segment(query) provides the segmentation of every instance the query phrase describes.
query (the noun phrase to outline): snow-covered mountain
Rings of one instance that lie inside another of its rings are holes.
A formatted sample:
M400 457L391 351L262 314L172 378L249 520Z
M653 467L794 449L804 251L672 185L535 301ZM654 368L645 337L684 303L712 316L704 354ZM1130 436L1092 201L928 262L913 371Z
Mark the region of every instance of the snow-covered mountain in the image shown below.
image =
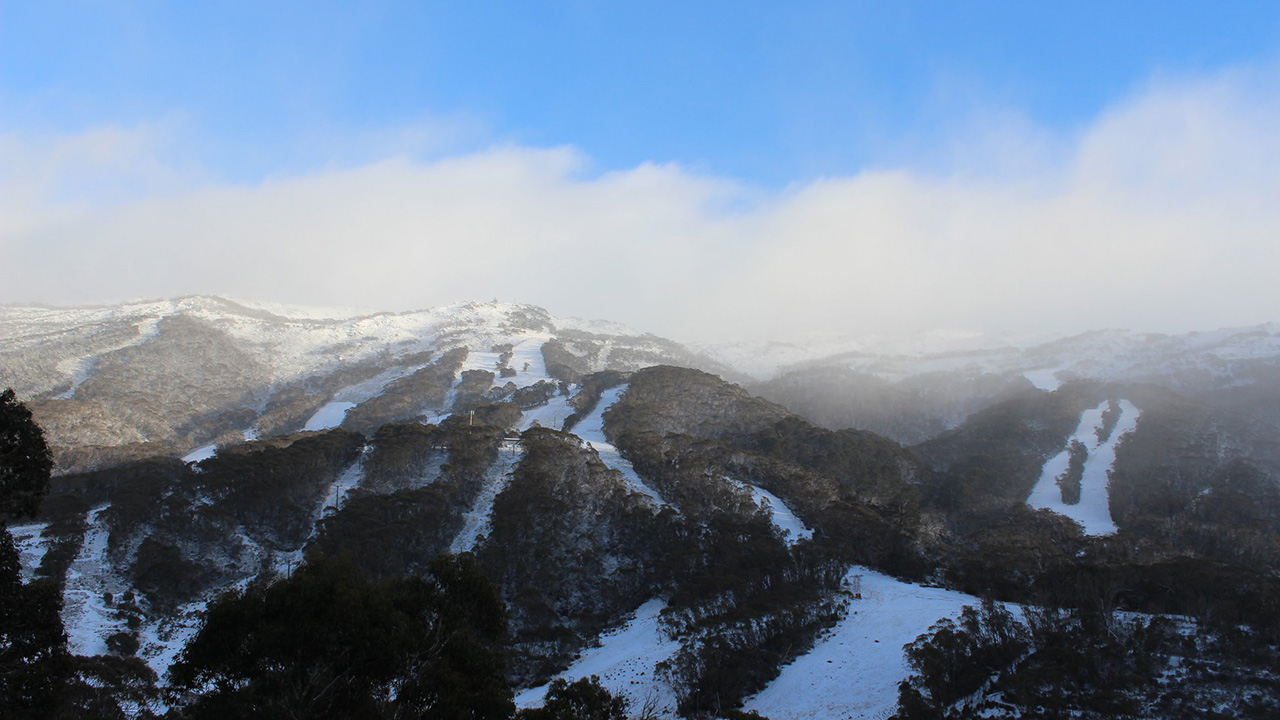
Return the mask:
M1085 683L1060 700L1070 715L1102 718L1092 692L1123 698L1137 717L1189 717L1206 708L1276 709L1259 691L1273 681L1280 593L1280 340L1273 326L1176 336L1102 332L1036 344L987 347L985 338L925 338L915 356L881 343L789 365L766 382L750 382L762 366L831 349L700 351L604 322L560 319L535 306L478 302L403 314L320 312L196 297L107 308L0 308L0 385L13 385L44 427L60 462L40 517L11 526L25 579L50 578L62 589L62 617L74 653L140 659L162 679L218 594L284 578L309 557L347 557L373 579L423 574L438 553L468 553L493 583L509 612L508 669L520 707L540 705L552 679L593 676L652 716L723 716L739 706L778 719L1028 715L1046 698L1042 677ZM948 651L943 641L902 649L940 621L941 637L990 642L981 616L961 612L985 596L1017 611L998 636L1025 644L1003 664L959 673L943 688L921 658ZM1141 680L1098 690L1108 652L1142 659ZM1177 714L1163 715L1160 687L1170 677L1187 683ZM1063 663L1063 643L1092 647L1090 655ZM1233 667L1234 687L1197 667Z
M1110 381L1239 382L1244 379L1233 377L1229 369L1255 361L1273 361L1280 353L1280 326L1272 324L1172 335L1105 329L1057 339L1046 335L1002 336L962 331L935 331L903 336L818 336L798 341L747 341L732 343L694 343L690 347L763 383L793 373L822 368L839 368L872 375L891 382L928 374L943 373L1022 374L1036 386L1050 389L1066 379L1093 379Z
M464 303L417 312L327 317L324 311L244 304L214 297L189 297L172 300L86 308L0 307L0 384L12 388L31 405L57 453L60 469L81 469L166 448L181 455L214 442L327 427L343 420L346 411L414 382L444 350L463 349L453 373L471 370L492 375L490 386L480 387L477 375L465 390L494 401L539 383L571 382L585 374L606 370L631 371L653 364L675 364L731 375L732 371L669 340L631 332L615 323L556 317L535 306L506 303ZM454 399L449 386L442 397L396 410L403 418L450 413Z

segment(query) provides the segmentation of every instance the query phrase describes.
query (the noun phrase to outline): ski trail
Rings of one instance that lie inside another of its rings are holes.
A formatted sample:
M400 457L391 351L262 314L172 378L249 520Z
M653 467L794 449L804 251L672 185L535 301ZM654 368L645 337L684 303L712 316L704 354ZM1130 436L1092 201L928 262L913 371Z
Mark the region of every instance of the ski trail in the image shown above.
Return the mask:
M116 345L98 350L95 355L64 360L58 363L56 367L58 371L71 376L71 384L68 390L52 396L52 399L70 399L74 397L79 388L92 374L99 360L102 356L145 343L158 335L160 318L146 318L134 325L138 332L138 336Z
M1103 424L1102 415L1109 405L1108 401L1084 412L1075 433L1067 442L1067 447L1044 463L1040 477L1027 499L1027 505L1037 509L1047 509L1072 519L1082 527L1086 535L1110 535L1118 530L1111 517L1109 507L1108 474L1114 464L1116 447L1125 435L1134 431L1141 411L1128 400L1119 400L1120 416L1109 437L1099 440L1099 435ZM1064 504L1056 479L1068 470L1069 462L1069 448L1073 440L1082 443L1088 450L1082 473L1080 499L1077 504Z
M633 467L605 437L603 415L620 397L626 390L627 384L603 392L593 412L574 426L573 433L591 445L605 465L620 472L630 488L650 498L659 506L670 506L659 493L645 482L636 472Z
M860 592L861 598L851 600L847 614L808 651L782 668L780 674L759 693L745 702L744 709L778 720L877 720L891 716L896 709L899 683L910 675L902 649L943 617L956 617L965 605L979 605L980 599L962 593L905 583L867 568L853 567L845 577L847 590Z
M471 509L464 513L464 525L451 543L449 552L455 554L472 551L481 537L487 535L490 529L494 503L497 497L509 484L516 465L522 452L516 442L504 442L499 451L499 457L489 469L484 485L478 494Z
M198 631L209 600L214 596L229 589L224 587L211 593L203 599L181 605L173 616L160 618L145 623L139 633L140 649L138 654L162 678L169 667ZM361 483L364 477L364 462L371 448L366 446L359 457L338 475L318 502L313 514L309 533L300 546L292 550L271 553L271 573L278 577L288 576L302 561L305 547L313 540L319 529L319 523L326 515L340 510L353 490ZM270 554L242 530L239 538L249 546L257 557L266 557ZM231 587L243 588L251 578L245 578Z
M305 547L315 538L319 528L319 523L326 515L340 511L348 498L351 491L360 484L364 476L364 462L371 448L366 445L362 450L361 455L332 482L318 503L312 517L311 528L305 540L296 549L275 553L272 569L275 575L279 577L289 575L294 568L301 564Z
M568 397L559 394L542 405L524 410L517 429L522 432L531 428L535 422L540 426L558 430L562 429L565 419L571 415L573 410Z
M675 715L677 700L669 685L658 678L655 665L671 658L680 647L679 642L668 638L660 627L659 618L666 604L658 599L652 599L639 607L623 625L600 635L597 646L584 649L578 659L567 669L556 676L571 682L597 674L602 685L613 693L627 698L633 716L648 705L652 706L655 716L671 717ZM523 709L542 705L550 684L519 691L515 698L516 707Z
M303 431L318 431L338 427L345 419L346 413L351 409L357 406L356 402L334 400L324 405L305 423Z
M782 500L766 490L751 483L733 478L725 477L727 481L744 488L751 492L753 499L757 505L770 511L773 524L781 531L788 545L793 546L802 539L811 539L814 531L805 525L785 504Z
M106 638L115 633L125 631L125 624L119 616L108 608L105 593L121 594L126 589L121 583L108 583L106 569L109 565L107 554L109 530L100 516L110 507L109 503L91 509L86 516L86 530L80 551L68 569L64 589L64 603L62 618L68 637L68 648L73 654L88 656L107 653Z
M425 368L428 363L390 368L371 378L341 389L306 422L303 429L307 431L318 431L340 426L345 419L347 412L358 405L381 395L391 383Z

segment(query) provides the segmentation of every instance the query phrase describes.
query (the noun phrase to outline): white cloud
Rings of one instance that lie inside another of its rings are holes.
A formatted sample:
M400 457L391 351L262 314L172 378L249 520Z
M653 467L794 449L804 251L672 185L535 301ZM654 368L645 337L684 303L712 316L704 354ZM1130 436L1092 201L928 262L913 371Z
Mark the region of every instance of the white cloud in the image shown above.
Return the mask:
M6 270L0 301L84 302L208 292L278 301L407 309L463 299L507 298L542 304L558 313L604 317L681 338L819 330L880 331L943 326L1068 332L1106 325L1172 331L1280 319L1280 285L1271 276L1280 254L1280 97L1273 73L1239 71L1187 81L1157 83L1104 113L1075 137L1054 137L1003 114L975 136L950 174L899 169L822 179L772 194L668 164L597 174L574 149L507 146L431 161L398 157L353 167L269 179L256 186L220 184L163 163L155 131L102 129L42 142L10 136L0 139L0 262ZM999 154L985 160L974 148Z

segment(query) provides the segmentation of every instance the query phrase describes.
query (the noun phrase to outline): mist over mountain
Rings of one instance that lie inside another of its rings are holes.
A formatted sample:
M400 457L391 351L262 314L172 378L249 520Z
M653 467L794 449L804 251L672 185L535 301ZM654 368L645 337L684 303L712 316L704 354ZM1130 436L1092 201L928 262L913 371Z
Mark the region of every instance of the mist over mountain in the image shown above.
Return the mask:
M145 701L125 701L123 680L92 680L126 716L197 711L212 699L171 671L227 590L250 601L256 588L287 587L300 563L320 574L345 557L371 582L443 578L442 552L462 557L491 583L508 620L496 645L518 708L548 703L550 681L595 676L639 714L730 717L749 710L774 718L1015 716L1047 708L1084 717L1194 717L1210 708L1271 713L1280 598L1280 330L1271 325L1175 335L1105 331L1019 344L962 336L687 346L609 322L559 318L534 305L466 302L417 312L347 314L193 296L111 307L0 307L0 385L11 386L45 431L55 462L49 494L35 520L10 522L24 581L54 584L73 656L132 667Z

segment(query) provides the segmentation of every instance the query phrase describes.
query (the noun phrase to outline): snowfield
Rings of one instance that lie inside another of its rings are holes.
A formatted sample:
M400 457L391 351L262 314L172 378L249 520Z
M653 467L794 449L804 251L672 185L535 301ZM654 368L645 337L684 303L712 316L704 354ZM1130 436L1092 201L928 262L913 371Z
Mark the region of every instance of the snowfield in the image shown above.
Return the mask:
M1141 411L1128 400L1119 400L1120 417L1110 434L1102 438L1104 413L1108 407L1109 400L1082 413L1078 427L1061 452L1046 461L1039 478L1027 500L1029 507L1047 509L1070 518L1082 527L1086 535L1107 535L1115 533L1118 529L1112 520L1109 508L1108 473L1114 464L1116 446L1125 435L1135 430ZM1069 449L1072 439L1081 443L1089 450L1082 472L1080 500L1076 505L1063 502L1056 479L1067 471L1069 464Z
M943 617L957 617L964 605L979 605L981 600L963 593L905 583L867 568L855 567L845 576L846 589L860 588L861 598L850 600L846 616L817 642L814 648L781 669L781 674L762 691L745 703L744 708L777 720L884 720L896 710L899 683L910 675L902 649Z
M570 682L595 675L599 677L601 684L615 694L625 696L629 702L629 712L634 716L647 706L662 717L675 716L676 698L668 685L657 677L655 667L658 663L671 658L679 648L679 643L667 637L659 625L659 617L666 605L662 600L652 599L640 606L631 618L615 629L601 634L596 646L584 650L578 660L557 676ZM542 706L549 685L519 691L514 699L518 708Z

